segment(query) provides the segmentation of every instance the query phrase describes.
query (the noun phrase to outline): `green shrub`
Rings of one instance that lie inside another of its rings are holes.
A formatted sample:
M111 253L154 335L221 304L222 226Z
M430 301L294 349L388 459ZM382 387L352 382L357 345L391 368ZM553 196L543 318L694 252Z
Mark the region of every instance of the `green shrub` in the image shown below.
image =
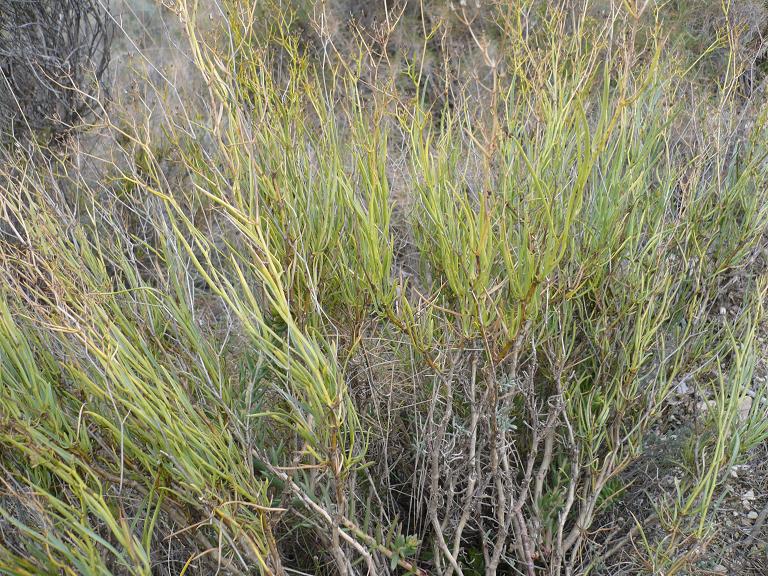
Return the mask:
M398 68L374 51L361 30L355 50L337 52L332 34L318 30L323 55L312 59L281 12L263 29L252 26L256 4L231 1L220 34L208 34L184 1L177 6L213 106L190 131L166 117L159 138L143 120L113 123L120 159L101 157L101 187L80 176L66 161L7 158L1 213L24 228L21 243L0 243L0 265L7 288L0 293L0 462L2 466L0 570L9 573L152 573L159 561L175 572L285 573L552 574L590 572L600 561L590 529L600 514L623 499L623 472L643 453L647 436L669 416L671 393L680 382L694 381L714 401L694 441L697 461L679 484L674 502L656 515L671 536L652 552L668 574L685 566L673 556L676 544L708 535L708 511L727 467L767 437L759 401L745 419L737 411L750 386L765 287L756 264L767 224L765 118L754 116L748 131L736 123L738 69L725 70L716 100L691 110L682 99L690 63L680 63L641 9L624 2L601 27L584 11L566 11L533 3L487 8L499 31L492 46L462 11L455 18L469 26L478 73L463 80L448 63L427 82L422 64L441 28L424 29L424 51ZM706 122L711 139L690 144L680 134L685 122ZM736 282L738 313L719 314L724 291ZM435 82L445 82L444 98L434 100ZM331 17L318 5L320 23Z

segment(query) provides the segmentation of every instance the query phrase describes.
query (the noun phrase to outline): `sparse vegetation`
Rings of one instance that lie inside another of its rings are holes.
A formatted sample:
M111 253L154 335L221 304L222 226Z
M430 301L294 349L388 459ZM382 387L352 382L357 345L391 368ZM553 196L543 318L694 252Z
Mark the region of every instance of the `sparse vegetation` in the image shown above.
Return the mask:
M61 153L29 142L4 150L0 177L0 574L405 574L458 576L508 574L706 574L717 564L710 553L722 527L714 520L733 466L743 464L768 437L765 379L754 378L762 353L765 234L768 221L768 145L758 45L749 56L744 25L728 2L713 10L709 29L693 42L677 35L682 7L646 1L551 3L528 0L488 3L374 3L368 6L230 0L210 5L182 1L164 4L182 29L201 95L152 63L140 95L114 102L97 127L77 112L81 135ZM637 465L674 466L671 487L637 485ZM658 459L655 454L673 431L677 444Z
M5 136L20 140L32 135L49 140L60 139L76 124L88 119L99 106L94 101L104 97L103 81L108 69L113 25L100 0L4 0L0 13L0 128Z

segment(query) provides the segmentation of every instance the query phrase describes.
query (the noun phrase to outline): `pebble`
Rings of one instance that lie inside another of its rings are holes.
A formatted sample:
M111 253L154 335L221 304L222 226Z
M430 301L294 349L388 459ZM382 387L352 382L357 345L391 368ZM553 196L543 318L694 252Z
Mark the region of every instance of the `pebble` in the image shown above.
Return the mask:
M757 512L753 510L754 511L750 511L747 516L750 520L756 520L758 517L759 516Z
M717 407L717 403L713 400L709 400L707 401L702 401L697 404L697 409L699 413L703 416L707 413L709 409Z
M742 499L745 500L755 500L755 495L754 490L750 489L742 495Z
M748 395L743 397L739 404L738 409L738 413L740 421L743 422L747 421L749 417L753 402L753 398Z

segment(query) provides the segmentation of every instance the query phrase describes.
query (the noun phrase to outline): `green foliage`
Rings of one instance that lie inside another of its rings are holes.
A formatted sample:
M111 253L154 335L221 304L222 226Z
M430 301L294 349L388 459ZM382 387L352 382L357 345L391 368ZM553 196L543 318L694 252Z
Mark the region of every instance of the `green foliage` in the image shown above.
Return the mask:
M23 242L0 241L0 439L0 528L11 535L0 547L0 571L11 573L149 574L169 544L178 554L165 560L177 571L283 574L295 569L314 573L557 574L594 569L590 528L628 492L623 474L644 452L648 435L666 421L674 386L693 379L711 402L705 420L694 424L688 452L694 455L673 496L654 514L667 534L657 542L643 531L647 565L673 574L688 562L674 547L710 535L708 515L726 469L768 436L761 391L751 391L765 285L755 264L762 247L767 207L765 117L756 115L748 127L735 125L737 69L728 69L717 97L710 141L687 143L677 131L687 122L701 122L712 108L687 108L682 102L690 73L641 6L618 2L605 26L597 28L588 10L571 12L530 2L494 5L485 22L498 26L492 47L461 11L479 70L464 79L450 63L425 65L444 24L421 14L423 50L389 59L386 51L401 18L416 18L404 8L388 9L374 42L361 27L340 52L324 4L295 12L279 3L273 17L254 25L258 2L232 2L214 35L202 30L198 13L184 1L177 8L212 106L206 111L188 102L187 117L205 119L189 130L164 117L157 136L143 119L109 125L116 149L97 166L98 186L68 159L7 157L1 167L0 215L23 230ZM313 17L319 20L320 57L303 43L302 30ZM738 304L737 315L715 313L726 296ZM747 415L738 410L749 391L757 395ZM739 294L722 293L737 282Z

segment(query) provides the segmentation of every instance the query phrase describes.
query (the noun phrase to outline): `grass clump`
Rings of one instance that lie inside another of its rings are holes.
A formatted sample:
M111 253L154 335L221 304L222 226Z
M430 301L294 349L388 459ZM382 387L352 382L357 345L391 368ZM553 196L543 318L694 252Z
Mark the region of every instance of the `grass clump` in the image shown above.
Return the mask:
M479 16L464 6L447 13L388 4L384 16L341 43L333 11L324 5L276 6L255 25L258 3L231 0L209 30L195 4L175 4L208 99L186 102L182 117L122 116L118 105L98 135L112 147L60 157L32 150L7 152L2 165L0 260L0 467L0 570L9 574L236 573L291 574L583 574L610 570L611 541L597 530L608 514L630 513L628 469L646 454L650 437L668 428L674 392L684 383L709 403L704 417L691 419L674 494L624 532L642 542L637 565L649 573L687 571L715 528L709 517L727 469L765 439L763 395L752 383L765 287L760 266L766 222L766 124L741 91L741 70L734 55L722 68L716 93L697 107L683 104L692 66L665 36L663 7L622 2L596 20L591 2L566 10L535 2L495 3ZM464 29L467 55L452 62L446 30ZM398 26L422 28L418 51L398 45ZM707 138L688 138L691 124L706 131ZM756 395L747 414L739 408L749 394Z

